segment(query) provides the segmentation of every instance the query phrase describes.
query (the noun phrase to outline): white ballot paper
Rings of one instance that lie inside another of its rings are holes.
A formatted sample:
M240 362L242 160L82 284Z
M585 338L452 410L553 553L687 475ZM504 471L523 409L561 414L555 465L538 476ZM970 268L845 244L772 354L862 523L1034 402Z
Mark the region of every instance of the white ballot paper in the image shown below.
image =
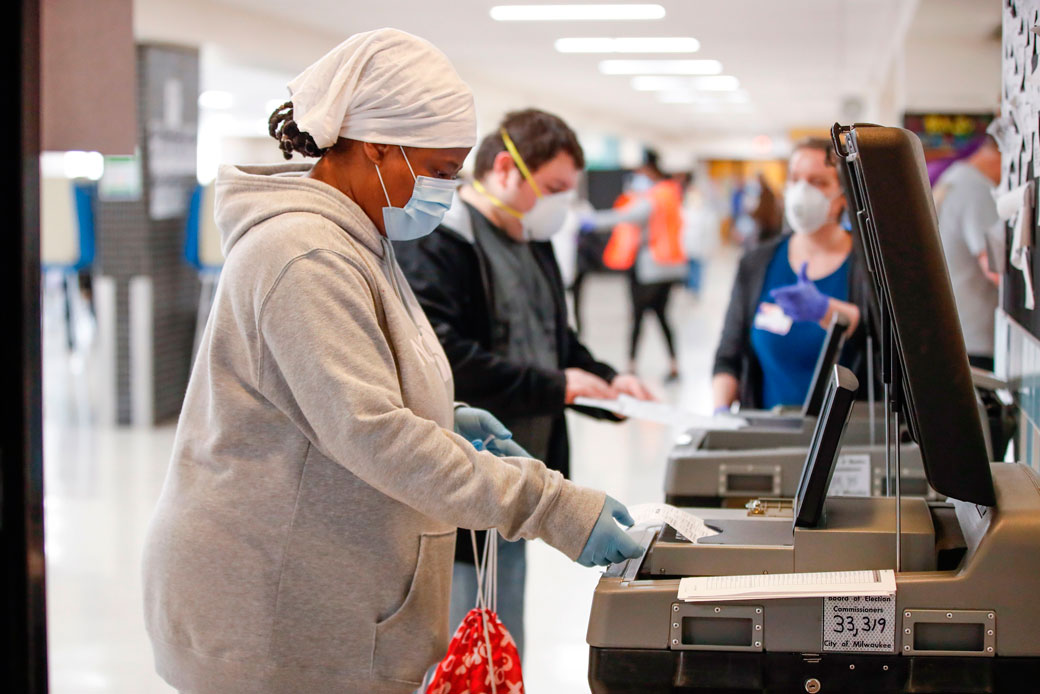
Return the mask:
M755 600L787 598L853 596L893 596L896 591L894 570L865 570L810 573L766 574L685 578L681 579L677 598L687 602L700 602L722 600Z
M630 507L629 512L637 524L648 522L664 522L671 526L681 535L692 542L696 542L700 538L718 534L718 532L707 526L702 519L695 515L667 504L657 503L646 503Z
M584 397L576 397L575 405L599 408L624 416L679 427L702 429L716 429L735 430L747 426L747 421L738 417L730 416L711 417L698 415L681 408L664 403L643 401L624 394L615 399L600 399Z

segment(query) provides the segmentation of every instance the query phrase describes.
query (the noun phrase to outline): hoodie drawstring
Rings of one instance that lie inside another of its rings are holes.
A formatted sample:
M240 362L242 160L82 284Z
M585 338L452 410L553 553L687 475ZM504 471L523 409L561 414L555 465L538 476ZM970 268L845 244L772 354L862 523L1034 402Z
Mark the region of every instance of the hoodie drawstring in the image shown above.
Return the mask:
M410 302L407 299L400 285L400 272L395 253L391 242L385 237L381 237L381 243L388 258L388 267L390 284L405 308L411 320L417 329L420 329L420 325L415 316Z

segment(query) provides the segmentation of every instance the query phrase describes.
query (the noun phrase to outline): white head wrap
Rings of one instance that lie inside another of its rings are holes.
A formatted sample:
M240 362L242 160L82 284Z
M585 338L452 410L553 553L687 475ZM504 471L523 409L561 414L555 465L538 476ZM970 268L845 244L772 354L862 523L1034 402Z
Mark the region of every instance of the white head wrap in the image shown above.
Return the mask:
M473 147L476 142L476 118L473 95L445 55L428 41L396 29L386 28L353 35L305 70L288 84L293 106L293 118L300 130L310 134L319 148L334 146L338 137L376 143L431 148Z

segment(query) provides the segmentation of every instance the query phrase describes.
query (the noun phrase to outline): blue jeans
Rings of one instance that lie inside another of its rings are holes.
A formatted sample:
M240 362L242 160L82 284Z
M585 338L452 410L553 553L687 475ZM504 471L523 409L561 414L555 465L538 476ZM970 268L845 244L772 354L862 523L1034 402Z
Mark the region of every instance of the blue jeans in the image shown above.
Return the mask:
M508 542L499 536L498 555L498 613L499 617L512 636L522 659L524 643L524 596L526 573L525 541ZM451 634L453 634L468 612L475 607L477 594L476 570L473 564L462 562L454 563L450 615Z
M699 259L688 258L688 271L686 279L686 288L695 293L700 291L702 282L703 261Z

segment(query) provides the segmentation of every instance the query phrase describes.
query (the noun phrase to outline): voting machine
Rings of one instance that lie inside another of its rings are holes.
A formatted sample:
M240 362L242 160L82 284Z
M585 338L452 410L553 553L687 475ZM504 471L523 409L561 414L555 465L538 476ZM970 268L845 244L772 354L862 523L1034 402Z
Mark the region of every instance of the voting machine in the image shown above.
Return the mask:
M707 532L691 541L666 524L643 523L629 530L644 546L643 556L607 568L595 591L588 629L590 687L595 694L716 691L748 692L1019 692L1040 678L1040 603L1034 596L1040 569L1040 474L1016 463L991 463L938 232L920 142L907 130L867 125L835 127L833 136L854 190L853 212L857 215L886 330L885 426L902 427L918 446L927 481L946 501L904 497L900 489L901 448L890 441L895 496L839 497L827 495L859 383L842 367L832 368L794 500L738 509L698 509ZM783 593L790 581L813 583L817 572L861 572L879 578L893 571L888 594L866 594L852 587L841 593L845 573L828 576L828 593ZM710 591L692 599L688 582L714 580L725 588L776 584L778 593L755 599L712 598Z
M836 315L828 329L805 401L796 412L780 407L769 410L741 410L738 415L748 425L737 429L706 429L689 431L680 435L668 456L664 487L666 502L681 506L718 506L729 500L740 501L759 496L792 498L806 457L806 452L824 400L830 374L837 363L846 337L848 322L842 315ZM845 434L846 447L841 454L835 492L848 495L883 495L886 491L892 472L886 468L883 426L884 408L872 398L855 402ZM924 496L935 494L927 485L917 445L905 439L903 443L903 484L908 493Z

